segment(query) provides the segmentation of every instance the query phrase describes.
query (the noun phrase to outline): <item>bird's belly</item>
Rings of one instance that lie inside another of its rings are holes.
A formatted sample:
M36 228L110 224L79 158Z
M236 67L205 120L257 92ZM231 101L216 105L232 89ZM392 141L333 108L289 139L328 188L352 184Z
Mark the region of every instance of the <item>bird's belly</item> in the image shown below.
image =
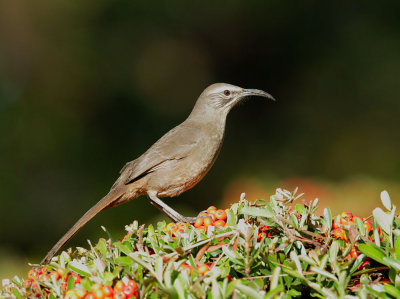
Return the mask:
M148 182L149 189L158 190L157 195L160 197L171 197L176 196L191 188L199 182L209 170L212 165L213 159L208 159L209 161L203 161L191 159L175 160L171 161L161 169L157 169L152 175L152 176Z

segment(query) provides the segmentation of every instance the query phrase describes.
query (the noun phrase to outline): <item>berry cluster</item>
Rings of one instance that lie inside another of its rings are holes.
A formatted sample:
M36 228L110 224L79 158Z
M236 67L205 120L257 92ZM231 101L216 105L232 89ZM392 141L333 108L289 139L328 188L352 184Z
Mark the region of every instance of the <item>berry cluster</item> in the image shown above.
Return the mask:
M218 209L214 206L210 206L207 210L199 215L196 220L194 224L194 227L202 231L203 231L207 232L210 226L218 227L224 227L228 224L226 224L227 214L226 210Z
M61 283L61 287L66 291L64 298L67 299L119 299L138 298L138 286L136 282L126 277L116 282L113 287L108 285L103 285L96 283L92 285L90 291L84 288L80 283L82 278L76 273L66 271L65 269L60 267L50 272L45 266L40 269L38 268L33 268L28 272L27 279L23 282L23 286L25 289L25 295L27 296L32 295L36 297L44 297L48 298L50 294L51 283ZM74 287L68 289L68 280L69 281L72 276Z

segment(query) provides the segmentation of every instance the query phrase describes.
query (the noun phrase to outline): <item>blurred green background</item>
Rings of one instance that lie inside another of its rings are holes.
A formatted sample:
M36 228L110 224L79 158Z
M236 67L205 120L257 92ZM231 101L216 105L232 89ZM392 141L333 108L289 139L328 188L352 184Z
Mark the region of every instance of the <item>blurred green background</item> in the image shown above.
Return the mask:
M211 83L222 82L266 90L278 99L277 104L254 97L235 108L228 117L224 146L214 166L201 183L177 198L166 201L186 215L194 215L211 204L224 208L239 198L241 192L246 192L247 199L266 198L278 187L292 188L299 186L308 201L319 196L322 206L330 206L335 214L346 209L365 217L379 204L379 191L386 189L395 203L400 204L400 33L399 2L365 2L361 4L338 1L196 1L192 3L177 1L91 0L74 2L62 0L8 0L0 2L0 257L0 278L24 274L27 262L37 262L79 217L108 191L125 162L135 159L166 132L186 118L199 94ZM136 219L143 223L153 223L164 217L143 197L130 203L102 212L80 231L67 245L87 246L86 239L94 240L106 234L99 227L103 224L117 238L123 237L123 226Z

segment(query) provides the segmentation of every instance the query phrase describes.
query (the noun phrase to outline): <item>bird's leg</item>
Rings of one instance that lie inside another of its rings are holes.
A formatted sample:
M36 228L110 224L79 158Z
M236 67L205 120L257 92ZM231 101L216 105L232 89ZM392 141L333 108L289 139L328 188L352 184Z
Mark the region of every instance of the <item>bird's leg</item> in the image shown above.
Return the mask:
M196 219L195 217L186 217L180 214L176 211L170 207L157 197L157 195L155 191L147 191L151 204L160 210L172 220L172 221L177 222L183 222L194 223Z

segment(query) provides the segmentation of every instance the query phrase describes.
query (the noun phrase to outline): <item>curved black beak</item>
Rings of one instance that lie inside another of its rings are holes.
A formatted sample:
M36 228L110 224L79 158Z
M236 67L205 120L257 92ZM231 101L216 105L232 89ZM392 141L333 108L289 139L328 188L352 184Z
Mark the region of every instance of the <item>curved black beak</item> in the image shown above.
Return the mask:
M264 97L270 99L274 101L276 101L270 94L264 91L256 89L244 89L242 93L240 94L240 98L250 96L257 96Z

